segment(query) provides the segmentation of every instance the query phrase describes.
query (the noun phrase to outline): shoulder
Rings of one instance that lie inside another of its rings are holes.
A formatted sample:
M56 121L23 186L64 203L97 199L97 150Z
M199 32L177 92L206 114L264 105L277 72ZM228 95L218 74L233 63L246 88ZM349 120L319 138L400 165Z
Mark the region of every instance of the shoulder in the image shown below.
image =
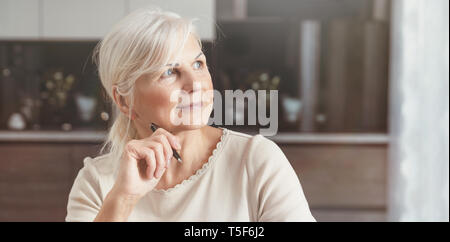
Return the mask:
M99 182L113 175L114 168L110 153L106 154L100 155L99 156L93 157L88 156L83 159L83 167L79 170L79 175L87 179L92 181Z
M251 165L257 165L258 163L262 163L275 160L287 160L284 154L280 148L276 143L269 139L259 134L255 135L251 135L230 130L227 130L228 134L228 144L229 150L232 150L233 154L240 155L243 159L243 160Z
M228 136L234 141L247 143L250 142L269 141L271 141L270 140L263 136L259 134L255 135L248 134L232 130L228 129L224 129Z
M108 173L109 161L110 154L105 154L93 158L88 156L83 159L83 167L78 171L78 175L75 179L70 192L67 207L67 212L66 221L92 221L100 209L105 196L109 190L105 189L105 177Z
M100 174L104 174L112 171L113 166L111 156L112 155L109 153L101 155L94 157L86 156L83 161L84 166L83 168L89 169L93 169Z
M240 167L244 168L251 179L256 179L260 182L262 182L270 177L281 177L284 179L296 179L295 171L282 150L275 142L264 136L259 134L257 135L249 135L233 131L229 131L228 156L229 160L238 163ZM292 180L294 182L298 182L293 180Z
M83 167L79 170L76 178L72 187L71 196L75 196L72 194L76 194L83 193L81 194L91 193L95 193L94 197L103 197L106 195L105 191L109 191L111 186L114 182L114 172L112 161L110 153L102 155L96 157L92 157L88 156L83 159Z

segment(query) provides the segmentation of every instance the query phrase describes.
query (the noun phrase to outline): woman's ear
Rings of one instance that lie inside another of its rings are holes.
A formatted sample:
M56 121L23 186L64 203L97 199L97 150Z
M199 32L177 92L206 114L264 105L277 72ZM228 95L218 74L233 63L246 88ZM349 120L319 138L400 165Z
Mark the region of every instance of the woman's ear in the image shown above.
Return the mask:
M117 85L113 85L113 89L112 91L114 99L114 101L124 115L128 117L130 114L130 109L128 104L126 98L119 94ZM131 118L133 121L135 117L134 112L131 112Z

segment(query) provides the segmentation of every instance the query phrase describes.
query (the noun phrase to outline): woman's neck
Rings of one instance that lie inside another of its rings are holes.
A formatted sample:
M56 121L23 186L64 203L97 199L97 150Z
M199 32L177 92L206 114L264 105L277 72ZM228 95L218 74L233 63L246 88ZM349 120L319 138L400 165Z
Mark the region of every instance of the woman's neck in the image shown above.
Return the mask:
M170 164L170 165L161 179L156 189L166 189L172 187L193 175L198 170L207 162L217 144L218 143L223 132L219 129L208 126L206 126L199 129L180 132L175 134L179 139L182 147L179 153L182 159L182 163L177 162L173 157Z
M194 163L201 157L197 157L202 154L202 150L206 149L208 145L207 145L209 140L208 137L207 132L205 132L206 126L201 128L193 130L188 130L174 133L180 142L181 146L181 150L179 150L179 153L182 158L183 162L190 163Z

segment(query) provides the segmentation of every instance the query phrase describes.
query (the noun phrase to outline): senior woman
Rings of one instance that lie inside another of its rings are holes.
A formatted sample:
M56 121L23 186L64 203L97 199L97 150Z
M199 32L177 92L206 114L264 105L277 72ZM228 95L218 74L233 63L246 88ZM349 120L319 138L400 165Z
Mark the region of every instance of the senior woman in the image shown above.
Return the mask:
M207 126L207 120L212 111L212 96L202 95L201 99L192 102L192 96L209 92L213 88L205 57L191 21L172 13L159 10L141 9L130 14L113 27L96 48L97 63L101 82L118 112L103 148L108 148L107 153L94 158L86 157L72 187L68 201L66 221L316 221L311 214L298 177L289 162L276 144L260 135L252 136L226 129ZM173 149L182 156L182 162L178 162L173 155ZM149 128L152 122L161 126L154 132ZM177 118L184 122L174 122Z

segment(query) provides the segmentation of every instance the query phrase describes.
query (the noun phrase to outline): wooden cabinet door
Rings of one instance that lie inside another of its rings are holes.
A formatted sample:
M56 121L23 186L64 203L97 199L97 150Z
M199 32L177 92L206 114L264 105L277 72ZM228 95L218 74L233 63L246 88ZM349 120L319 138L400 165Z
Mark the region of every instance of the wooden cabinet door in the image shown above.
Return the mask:
M387 194L386 188L387 154L387 149L385 145L306 145L285 145L281 147L297 173L305 193L311 206L317 208L340 208L344 209L357 208L366 208L370 209L381 208L385 208L386 204Z
M67 203L69 193L75 178L83 164L83 158L87 156L95 157L98 151L100 146L95 144L72 144L17 143L13 144L0 144L0 221L64 221L67 211Z
M318 221L386 221L387 195L387 145L310 145L304 144L302 145L282 145L281 148L290 162L297 174L313 214Z
M23 144L1 144L0 149L1 158L0 165L0 221L64 221L67 199L66 195L69 188L69 177L71 173L70 166L70 146L66 145Z

